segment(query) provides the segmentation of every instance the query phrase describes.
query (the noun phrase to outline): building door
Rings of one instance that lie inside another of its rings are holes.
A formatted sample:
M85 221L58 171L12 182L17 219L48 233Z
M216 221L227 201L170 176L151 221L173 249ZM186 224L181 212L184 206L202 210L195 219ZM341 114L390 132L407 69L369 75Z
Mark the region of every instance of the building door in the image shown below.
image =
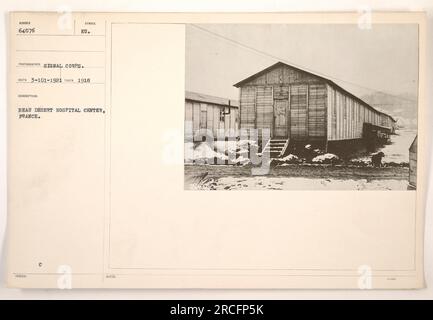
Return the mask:
M287 120L288 112L287 107L288 109L288 100L274 100L274 129L273 136L276 137L287 137L288 135L288 129L287 125L288 121Z

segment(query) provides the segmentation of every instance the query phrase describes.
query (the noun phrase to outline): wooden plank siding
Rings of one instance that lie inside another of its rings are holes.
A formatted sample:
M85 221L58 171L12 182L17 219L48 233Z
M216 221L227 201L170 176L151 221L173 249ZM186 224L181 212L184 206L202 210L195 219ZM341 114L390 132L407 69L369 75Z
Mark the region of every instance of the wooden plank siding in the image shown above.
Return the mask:
M307 108L308 98L308 85L291 85L290 88L290 138L294 140L305 140L308 136Z
M283 105L287 100L287 136L294 140L304 140L310 138L313 140L321 140L326 139L326 113L327 97L326 86L315 78L306 73L297 71L286 66L281 66L253 79L249 82L240 87L240 127L245 129L258 128L261 135L261 129L265 128L269 128L271 132L271 136L275 136L274 127L275 116L274 112L275 100L282 100L278 105Z
M281 66L275 68L264 74L253 79L247 83L242 86L250 86L273 85L285 84L304 83L312 83L317 82L318 79L313 76L305 72L300 72L291 68L287 66Z
M192 135L197 139L201 140L200 135L205 135L211 131L215 139L218 135L222 133L222 137L234 137L238 135L239 119L239 109L236 101L232 101L225 99L192 93L188 93L185 100L185 122L189 124L185 126L185 136L190 137ZM190 123L193 132L186 132ZM223 115L222 112L228 112L229 109L231 113ZM191 99L201 100L197 101Z
M416 136L409 149L409 183L412 187L416 187L417 183L417 136Z
M326 111L327 95L326 86L323 84L309 84L308 105L308 135L311 140L318 139L323 139L326 135Z
M260 136L262 128L269 128L271 132L271 136L274 136L274 106L276 100L282 100L287 101L288 108L287 115L288 134L292 140L304 140L308 138L312 140L322 140L326 138L326 112L327 98L326 85L318 83L316 84L300 84L284 86L277 85L272 87L267 85L251 87L250 86L241 88L240 119L240 127L245 129L258 128Z
M240 128L247 129L258 128L256 129L270 128L272 137L284 134L293 141L319 141L324 142L342 140L361 139L363 135L364 122L395 132L395 119L375 109L339 86L330 80L292 66L279 62L235 84L240 90ZM282 126L283 121L287 121L287 131ZM287 115L284 120L284 108L287 104ZM274 124L278 120L278 127Z
M256 122L255 108L256 98L256 87L241 87L240 104L240 110L241 108L240 116L240 120L241 128L250 129L255 128Z
M274 116L273 111L273 86L258 86L256 92L256 119L255 126L258 130L258 133L261 137L262 133L262 129L267 128L272 131L273 125Z
M327 111L330 116L327 121L328 126L327 139L330 141L342 140L359 139L363 137L363 123L369 123L379 127L391 128L393 122L389 116L374 111L364 104L360 103L331 85L327 84L327 100L328 102Z

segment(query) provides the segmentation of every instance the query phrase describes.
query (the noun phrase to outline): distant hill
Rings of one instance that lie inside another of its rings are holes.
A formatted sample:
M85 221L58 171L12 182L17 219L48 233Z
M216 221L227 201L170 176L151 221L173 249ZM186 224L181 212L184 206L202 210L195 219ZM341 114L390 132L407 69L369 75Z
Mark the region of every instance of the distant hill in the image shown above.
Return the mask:
M360 98L378 110L388 114L398 120L398 126L406 128L415 129L417 126L417 96L409 94L391 95L384 93L378 92L362 96Z

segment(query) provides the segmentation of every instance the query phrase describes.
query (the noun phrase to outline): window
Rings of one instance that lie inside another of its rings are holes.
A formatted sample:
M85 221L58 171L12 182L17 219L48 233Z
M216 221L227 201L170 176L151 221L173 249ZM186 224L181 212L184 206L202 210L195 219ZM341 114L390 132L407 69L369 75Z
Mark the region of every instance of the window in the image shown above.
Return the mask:
M225 114L224 109L221 109L220 112L220 122L224 122L225 120Z

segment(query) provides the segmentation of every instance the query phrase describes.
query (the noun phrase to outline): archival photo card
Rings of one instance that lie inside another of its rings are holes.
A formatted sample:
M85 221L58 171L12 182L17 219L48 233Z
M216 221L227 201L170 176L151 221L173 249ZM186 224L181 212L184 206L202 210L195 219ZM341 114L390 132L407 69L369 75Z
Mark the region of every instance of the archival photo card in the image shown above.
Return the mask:
M7 284L13 288L160 288L225 289L411 289L424 287L424 220L426 181L427 110L426 105L426 18L422 12L390 13L370 13L371 23L360 13L179 13L15 12L10 14L8 133L8 215Z

